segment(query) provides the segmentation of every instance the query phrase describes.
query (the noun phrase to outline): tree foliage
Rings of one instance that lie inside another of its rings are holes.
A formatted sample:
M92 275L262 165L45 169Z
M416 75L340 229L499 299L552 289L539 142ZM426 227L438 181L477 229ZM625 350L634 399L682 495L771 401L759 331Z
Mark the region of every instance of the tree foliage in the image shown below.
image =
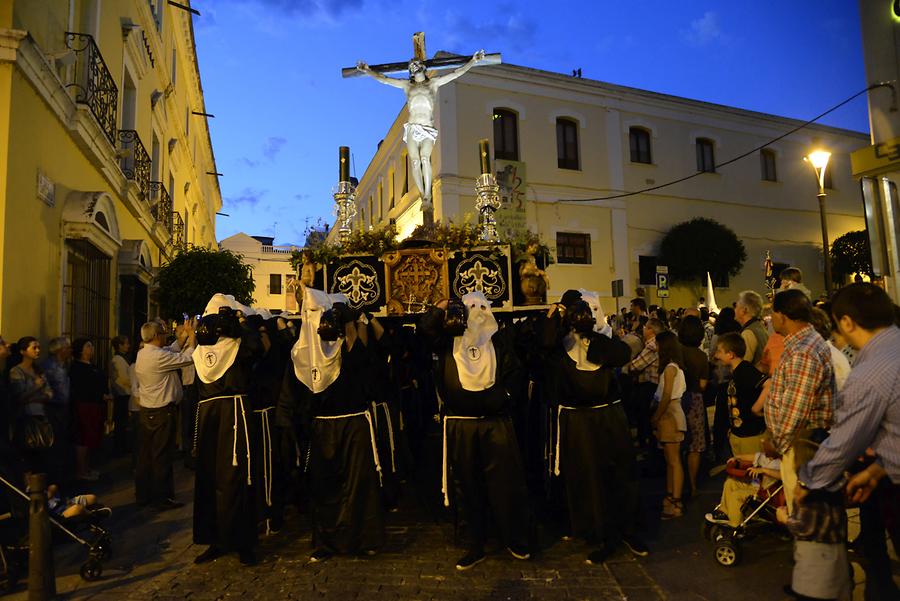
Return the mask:
M869 238L866 230L849 232L835 239L831 246L831 256L832 268L835 274L844 277L859 273L874 277L872 265Z
M739 273L747 257L744 245L731 229L711 219L701 217L675 225L663 238L661 245L659 263L668 266L670 280L695 283L706 277L707 271L715 277L734 276Z
M177 319L183 314L194 315L202 313L211 297L216 293L232 294L239 303L252 305L255 286L251 266L243 264L241 255L225 250L211 250L201 247L192 247L178 251L172 260L161 266L155 280L157 287L155 297L159 304L161 316L167 319Z

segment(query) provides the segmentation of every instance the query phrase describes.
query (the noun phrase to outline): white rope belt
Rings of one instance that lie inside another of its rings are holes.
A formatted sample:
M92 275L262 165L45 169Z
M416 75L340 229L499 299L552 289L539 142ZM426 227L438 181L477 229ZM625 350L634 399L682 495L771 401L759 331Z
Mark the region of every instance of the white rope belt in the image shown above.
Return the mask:
M384 411L386 427L388 435L392 473L396 473L395 454L395 444L392 421L388 404L387 402L374 404L375 425L378 426L377 411L379 407Z
M382 470L378 455L375 434L372 417L369 410L359 412L350 414L331 416L316 416L315 419L328 420L333 420L344 419L361 416L365 417L368 424L375 468L378 474L379 481L379 485L382 486Z
M448 468L448 454L447 431L447 420L477 420L484 419L484 416L477 417L461 416L445 416L443 423L443 437L442 460L442 492L445 507L449 507Z
M609 407L617 404L621 402L621 398L611 403L607 403L588 407L576 407L560 405L558 406L556 423L556 435L554 461L554 475L559 476L560 474L560 449L561 429L560 431L561 415L563 410L594 410Z
M218 400L231 399L234 405L233 442L232 466L237 466L238 412L238 406L240 406L240 411L245 437L245 441L247 464L247 486L251 485L251 457L249 436L249 432L245 408L244 401L246 395L231 395L208 398L198 402L195 418L194 447L196 453L198 443L199 431L199 419L200 409L203 404Z
M263 462L264 493L266 506L272 508L273 455L270 420L269 413L274 410L274 407L268 407L260 410L254 410L254 413L259 414L262 428ZM266 534L271 534L271 518L266 518Z

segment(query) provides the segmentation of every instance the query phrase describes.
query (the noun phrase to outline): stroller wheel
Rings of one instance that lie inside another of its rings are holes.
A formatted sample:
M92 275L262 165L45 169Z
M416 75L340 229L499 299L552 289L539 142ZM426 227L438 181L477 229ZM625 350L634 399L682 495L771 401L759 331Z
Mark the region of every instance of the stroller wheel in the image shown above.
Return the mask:
M90 559L82 565L80 571L81 577L86 581L94 581L99 579L102 575L102 566L101 562L95 559Z
M730 567L736 565L740 559L740 549L737 543L726 537L724 537L716 543L715 552L715 559L721 566Z

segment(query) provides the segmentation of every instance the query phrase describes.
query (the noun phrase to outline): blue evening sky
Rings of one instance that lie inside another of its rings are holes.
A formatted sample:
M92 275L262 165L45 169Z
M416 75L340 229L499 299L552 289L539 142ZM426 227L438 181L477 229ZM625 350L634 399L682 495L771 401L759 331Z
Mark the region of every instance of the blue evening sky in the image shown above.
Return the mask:
M275 244L303 244L305 228L320 219L333 223L331 189L338 179L337 146L351 146L355 175L361 177L377 146L404 103L402 92L367 79L342 79L339 71L361 59L373 64L410 59L413 32L425 31L429 56L440 49L467 55L479 49L502 53L505 62L562 73L580 67L587 78L801 119L809 119L866 87L856 0L680 0L506 1L430 0L195 0L191 4L203 14L193 19L207 109L217 117L210 120L226 216L217 218L218 239L240 232L276 237ZM824 119L823 123L860 131L869 131L864 95Z

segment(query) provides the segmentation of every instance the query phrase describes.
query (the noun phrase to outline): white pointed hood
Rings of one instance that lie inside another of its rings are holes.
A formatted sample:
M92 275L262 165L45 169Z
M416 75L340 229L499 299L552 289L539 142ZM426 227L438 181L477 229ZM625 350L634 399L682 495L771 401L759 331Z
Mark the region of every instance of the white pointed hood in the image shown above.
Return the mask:
M718 314L720 310L715 301L714 288L711 278L710 274L711 273L707 272L707 291L708 301L707 299L708 310L712 313Z
M341 362L341 346L344 342L341 338L332 342L322 340L318 333L318 329L323 313L332 307L335 302L348 302L343 294L330 295L323 291L307 287L304 291L302 311L303 319L299 337L291 352L291 357L296 377L314 393L322 392L332 384L340 374Z
M496 378L496 353L491 338L498 330L498 324L491 310L490 303L482 292L470 292L461 298L468 311L467 326L463 334L454 338L452 353L463 389L471 391L486 390L494 385Z
M226 306L235 310L239 310L246 316L257 314L257 311L235 300L234 296L221 293L215 293L204 309L203 316L218 313L220 307Z

